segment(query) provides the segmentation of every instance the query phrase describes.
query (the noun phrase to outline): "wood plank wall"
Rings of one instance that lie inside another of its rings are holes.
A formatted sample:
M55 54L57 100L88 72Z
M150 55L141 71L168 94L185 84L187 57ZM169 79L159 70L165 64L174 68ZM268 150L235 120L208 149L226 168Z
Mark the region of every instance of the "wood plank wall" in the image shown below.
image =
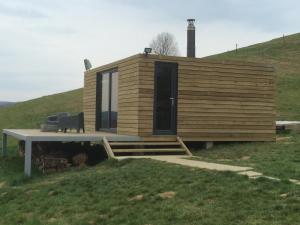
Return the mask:
M95 117L96 111L96 72L92 72L88 71L84 73L84 79L83 100L83 104L84 120L85 128L86 132L94 132L95 130L95 125L96 121Z
M140 58L139 54L104 66L102 66L85 72L84 81L84 92L83 103L85 119L85 127L88 132L95 132L96 114L96 79L97 73L109 70L114 68L118 68L118 73L119 79L118 86L119 84L118 103L118 128L117 130L118 134L134 135L138 135L138 80L138 62Z
M96 97L96 74L117 67L119 72L119 97L118 134L138 135L147 139L160 138L152 135L153 123L154 68L154 61L174 62L178 63L178 122L177 128L178 134L185 141L270 141L275 139L275 104L274 100L275 90L274 68L270 66L251 63L229 62L220 62L180 57L145 56L140 54L103 66L87 71L84 80L84 101L85 125L87 131L95 131Z
M274 68L271 66L251 63L231 62L218 62L191 58L175 57L164 57L151 55L147 57L140 55L141 59L139 65L139 84L137 92L139 93L138 135L147 138L152 138L153 120L154 71L154 61L178 62L178 99L177 134L186 141L271 141L275 140L275 83Z

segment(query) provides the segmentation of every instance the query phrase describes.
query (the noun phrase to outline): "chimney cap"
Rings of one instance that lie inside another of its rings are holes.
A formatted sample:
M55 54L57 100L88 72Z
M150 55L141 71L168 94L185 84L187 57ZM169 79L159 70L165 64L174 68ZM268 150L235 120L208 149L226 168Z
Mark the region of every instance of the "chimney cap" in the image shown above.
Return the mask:
M193 25L195 21L195 19L187 19L187 22L191 25Z
M194 19L187 19L188 22L194 22L196 20Z
M194 26L195 19L187 19L188 23L188 28L186 29L191 30L195 30L195 24Z

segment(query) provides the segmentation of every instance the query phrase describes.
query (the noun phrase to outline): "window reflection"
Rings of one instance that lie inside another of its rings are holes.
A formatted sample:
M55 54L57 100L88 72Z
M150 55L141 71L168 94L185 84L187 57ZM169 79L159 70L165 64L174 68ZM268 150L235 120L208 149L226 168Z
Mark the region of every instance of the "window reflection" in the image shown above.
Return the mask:
M111 122L111 128L117 128L117 123L118 105L118 72L113 72L111 76Z
M99 75L99 79L98 86L99 90L97 92L97 112L98 110L97 117L97 130L103 129L104 130L109 130L114 131L117 127L118 104L118 72L116 71L111 71L100 74Z
M101 90L102 88L101 95L101 127L104 128L109 128L109 88L110 90L109 83L109 78L110 74L108 73L103 73L102 76L102 81L101 86L102 84Z

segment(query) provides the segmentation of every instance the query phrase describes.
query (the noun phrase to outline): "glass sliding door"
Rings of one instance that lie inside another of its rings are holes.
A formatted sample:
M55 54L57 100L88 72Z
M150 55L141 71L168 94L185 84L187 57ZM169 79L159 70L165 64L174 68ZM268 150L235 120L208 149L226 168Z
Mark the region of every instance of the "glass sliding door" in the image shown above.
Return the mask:
M96 130L99 131L101 130L104 131L116 132L117 125L118 105L118 73L115 69L111 71L105 72L97 74L97 78L96 109Z

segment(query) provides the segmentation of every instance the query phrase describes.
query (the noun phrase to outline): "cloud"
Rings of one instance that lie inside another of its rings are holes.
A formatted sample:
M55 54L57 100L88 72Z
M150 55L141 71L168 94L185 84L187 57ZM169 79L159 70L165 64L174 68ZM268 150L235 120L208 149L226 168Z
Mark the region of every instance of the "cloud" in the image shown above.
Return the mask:
M150 12L154 20L160 19L164 19L168 21L172 20L175 22L191 17L195 18L202 23L211 22L218 22L222 21L243 23L246 26L254 26L263 30L267 30L274 31L281 27L292 27L298 24L300 11L300 2L296 0L277 1L271 0L191 0L187 1L177 0L173 0L171 5L170 1L154 0L149 1L131 0L106 0L121 5L127 4L138 10Z
M56 36L59 35L59 36L64 35L69 36L74 35L78 33L78 30L67 26L55 25L48 25L44 26L38 25L34 25L36 26L31 26L29 29L30 31L43 34L46 35Z
M45 13L40 10L34 8L27 5L20 4L16 4L16 2L11 2L14 4L8 4L0 3L0 15L4 15L12 17L25 18L35 19L46 18L47 16Z

